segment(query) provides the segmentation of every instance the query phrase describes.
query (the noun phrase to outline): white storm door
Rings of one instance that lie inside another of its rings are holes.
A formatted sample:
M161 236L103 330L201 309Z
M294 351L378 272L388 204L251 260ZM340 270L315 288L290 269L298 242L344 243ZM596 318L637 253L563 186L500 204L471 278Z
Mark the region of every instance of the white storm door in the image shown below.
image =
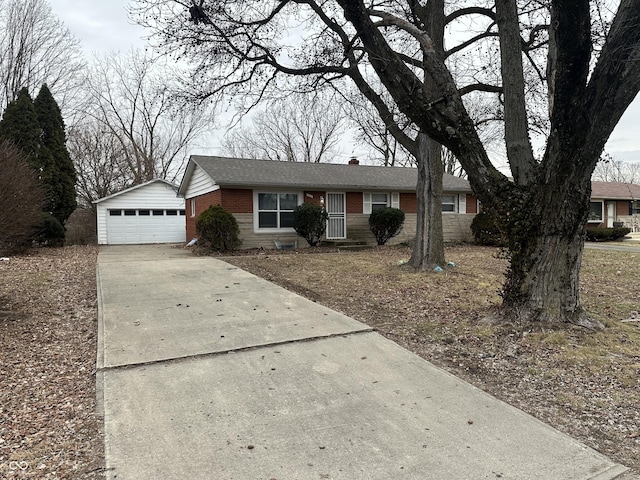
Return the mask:
M616 217L616 203L614 202L607 202L607 227L612 229L614 221L616 220L615 215Z
M326 236L327 239L346 239L346 210L345 193L327 193L326 209L329 216L327 227Z

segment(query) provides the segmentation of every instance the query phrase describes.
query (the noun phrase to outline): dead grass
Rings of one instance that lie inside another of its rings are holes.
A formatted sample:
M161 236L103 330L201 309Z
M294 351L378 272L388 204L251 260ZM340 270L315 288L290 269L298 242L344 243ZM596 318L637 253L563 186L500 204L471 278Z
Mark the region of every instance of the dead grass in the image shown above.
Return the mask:
M447 249L447 259L457 264L441 273L415 273L397 264L410 256L409 248L385 247L359 253L329 253L312 255L264 253L252 256L233 256L225 260L368 324L406 348L578 439L640 473L640 322L620 322L637 314L640 298L638 275L640 271L640 253L586 250L581 275L581 298L588 311L606 325L606 331L595 333L573 326L534 326L517 322L509 325L489 326L477 323L501 301L499 293L506 265L495 249L470 246L457 246Z

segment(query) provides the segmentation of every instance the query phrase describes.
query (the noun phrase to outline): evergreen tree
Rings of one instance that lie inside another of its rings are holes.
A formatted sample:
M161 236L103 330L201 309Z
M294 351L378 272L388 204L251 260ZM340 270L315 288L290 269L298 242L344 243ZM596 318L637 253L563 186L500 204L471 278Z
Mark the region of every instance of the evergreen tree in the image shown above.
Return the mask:
M75 190L76 174L75 168L66 146L65 126L60 109L46 84L43 84L34 102L35 110L41 133L38 156L42 169L42 180L47 186L49 197L48 211L63 225L76 207L76 194Z
M16 146L28 160L32 167L37 170L41 170L41 166L38 161L38 155L40 147L40 134L41 130L38 122L38 118L30 95L27 89L23 87L18 94L15 100L9 103L0 122L0 142L5 140Z

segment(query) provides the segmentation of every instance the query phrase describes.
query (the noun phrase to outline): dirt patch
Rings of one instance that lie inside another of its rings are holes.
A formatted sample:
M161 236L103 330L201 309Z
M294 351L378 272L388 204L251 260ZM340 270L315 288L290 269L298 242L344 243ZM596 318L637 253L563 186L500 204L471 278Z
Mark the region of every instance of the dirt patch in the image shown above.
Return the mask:
M500 290L507 265L495 249L471 246L455 246L447 249L447 259L456 264L440 273L415 273L399 265L411 255L408 248L386 247L358 253L280 254L261 252L257 255L228 257L224 260L361 321L413 352L581 441L640 473L640 322L622 322L633 317L638 309L637 273L640 269L640 253L586 250L583 263L581 293L585 308L607 326L606 331L595 333L573 326L533 326L516 321L511 325L487 326L478 322L500 303Z

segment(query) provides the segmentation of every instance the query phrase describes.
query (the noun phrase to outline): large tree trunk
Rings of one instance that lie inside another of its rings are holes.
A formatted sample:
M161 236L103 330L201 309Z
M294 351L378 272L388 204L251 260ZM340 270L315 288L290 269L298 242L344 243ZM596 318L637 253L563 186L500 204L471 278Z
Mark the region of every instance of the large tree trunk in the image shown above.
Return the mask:
M431 139L425 133L419 133L417 138L418 148L417 166L418 170L417 195L417 216L416 235L412 255L408 264L420 271L431 270L437 266L444 266L445 260L443 236L442 213L441 202L443 175L443 165L441 155L441 145Z
M441 199L444 169L441 144L421 130L417 137L417 154L416 158L418 169L417 198L418 202L416 235L413 252L409 264L420 271L431 270L438 266L444 266L445 261L444 248ZM429 0L425 6L416 5L414 12L424 24L426 32L430 35L436 50L442 54L444 53L444 30L445 20L443 0ZM429 75L425 74L424 87L427 91L434 87L435 82Z
M495 319L501 320L551 323L570 323L594 329L604 328L600 322L589 317L582 308L579 297L579 279L589 207L590 181L588 176L579 181L568 179L550 180L548 184L529 187L522 195L514 194L502 213L509 239L510 264L503 292L503 307Z

